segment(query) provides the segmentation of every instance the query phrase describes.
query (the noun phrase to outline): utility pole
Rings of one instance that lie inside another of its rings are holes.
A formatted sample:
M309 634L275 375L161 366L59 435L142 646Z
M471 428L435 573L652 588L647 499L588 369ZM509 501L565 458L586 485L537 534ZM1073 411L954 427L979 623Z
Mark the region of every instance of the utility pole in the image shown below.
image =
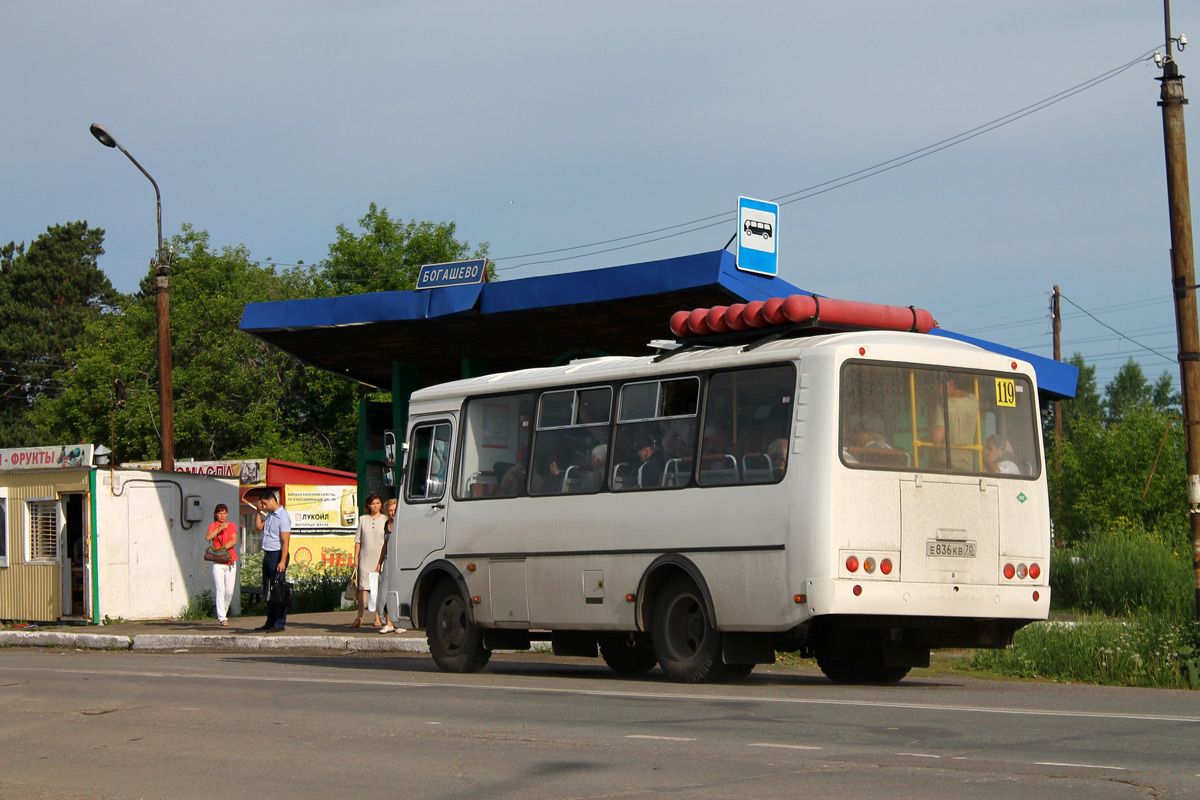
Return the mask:
M1171 38L1169 0L1164 0L1166 55L1161 60L1162 74L1159 105L1162 109L1171 240L1172 285L1175 301L1185 436L1189 511L1192 538L1195 598L1195 618L1200 621L1200 332L1197 321L1196 287L1194 272L1192 225L1183 106L1188 103L1184 95L1183 78L1172 55L1173 43L1181 52L1186 44L1186 37Z
M1051 305L1053 333L1053 359L1057 362L1061 362L1061 324L1060 301L1060 290L1058 285L1054 285ZM1062 408L1061 400L1054 400L1053 405L1055 421L1056 453L1061 445L1063 435ZM1056 457L1056 470L1060 469L1060 460Z

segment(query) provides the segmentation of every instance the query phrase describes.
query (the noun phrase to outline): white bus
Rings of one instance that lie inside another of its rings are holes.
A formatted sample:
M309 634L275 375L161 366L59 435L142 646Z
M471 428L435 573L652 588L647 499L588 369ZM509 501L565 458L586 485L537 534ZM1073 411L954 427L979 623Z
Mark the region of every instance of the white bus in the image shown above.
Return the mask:
M426 630L433 659L446 672L482 670L494 649L529 649L533 640L550 641L556 655L601 656L617 672L643 672L659 665L672 680L694 682L742 677L780 651L814 655L825 674L836 682L893 683L928 662L930 647L1005 647L1020 626L1048 615L1050 526L1034 371L1031 365L966 344L924 334L863 331L773 341L755 346L688 348L647 357L607 357L447 383L412 394L388 586L404 626Z

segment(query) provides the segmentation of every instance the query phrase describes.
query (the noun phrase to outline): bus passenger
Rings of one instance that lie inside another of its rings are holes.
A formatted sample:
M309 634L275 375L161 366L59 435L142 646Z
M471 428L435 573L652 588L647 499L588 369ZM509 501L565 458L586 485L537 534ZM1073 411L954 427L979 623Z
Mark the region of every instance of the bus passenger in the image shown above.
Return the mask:
M1007 474L1021 474L1019 467L1012 459L1013 453L1010 443L992 434L987 438L983 454L983 460L984 470L988 472Z
M787 440L783 438L778 438L771 442L767 449L767 454L776 480L781 480L786 471L788 455L787 444Z
M639 483L640 488L655 488L660 486L666 462L666 457L655 438L647 433L641 433L635 440L635 446L641 465L638 469Z
M977 397L958 388L953 377L948 377L946 381L946 404L949 416L949 445L953 448L965 448L976 444L976 437L979 415L979 401ZM976 465L974 453L968 449L950 449L950 465L952 469L963 471L975 471ZM942 407L938 405L934 410L934 419L931 431L931 442L941 445L946 442L947 425Z
M598 444L591 450L591 473L587 475L580 491L593 492L598 491L602 487L608 444Z
M498 489L497 496L504 497L514 497L518 495L524 487L525 479L525 470L522 463L518 463L507 467L500 481Z

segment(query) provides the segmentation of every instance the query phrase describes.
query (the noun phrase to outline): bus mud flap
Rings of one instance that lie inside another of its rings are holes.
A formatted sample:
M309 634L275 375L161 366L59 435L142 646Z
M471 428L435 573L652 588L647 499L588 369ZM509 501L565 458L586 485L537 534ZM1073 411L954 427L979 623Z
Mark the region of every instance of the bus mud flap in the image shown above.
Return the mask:
M775 660L775 637L771 634L726 632L722 636L722 660L727 664L773 664Z
M888 667L914 667L921 668L930 666L930 648L915 644L910 644L902 642L889 642L885 641L883 645L883 666Z

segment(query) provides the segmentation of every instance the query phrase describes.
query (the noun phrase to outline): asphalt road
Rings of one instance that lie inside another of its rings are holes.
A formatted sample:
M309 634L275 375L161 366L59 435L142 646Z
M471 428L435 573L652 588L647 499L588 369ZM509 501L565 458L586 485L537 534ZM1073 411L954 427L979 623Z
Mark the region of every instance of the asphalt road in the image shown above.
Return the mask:
M422 655L386 655L163 653L0 649L0 798L421 798L664 797L697 798L1005 798L1171 799L1200 798L1200 693L985 681L953 674L919 678L888 688L836 687L814 672L781 668L758 670L743 684L680 687L657 676L618 680L598 662L533 655L498 656L480 676L443 675Z

